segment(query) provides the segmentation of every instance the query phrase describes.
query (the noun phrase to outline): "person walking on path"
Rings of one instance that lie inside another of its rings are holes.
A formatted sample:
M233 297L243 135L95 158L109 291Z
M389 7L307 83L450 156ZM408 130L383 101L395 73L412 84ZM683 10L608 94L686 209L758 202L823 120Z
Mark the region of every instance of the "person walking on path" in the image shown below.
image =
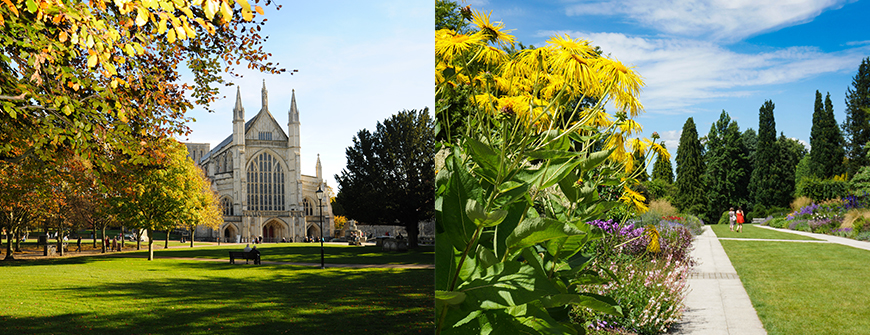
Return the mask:
M730 231L734 232L734 227L736 220L736 213L733 207L732 206L729 210L729 227Z
M77 249L76 251L80 253L81 251L81 236L78 236L77 241Z
M738 207L738 209L735 214L736 218L737 226L737 232L741 232L742 230L743 225L744 221L744 214L742 210L742 207Z

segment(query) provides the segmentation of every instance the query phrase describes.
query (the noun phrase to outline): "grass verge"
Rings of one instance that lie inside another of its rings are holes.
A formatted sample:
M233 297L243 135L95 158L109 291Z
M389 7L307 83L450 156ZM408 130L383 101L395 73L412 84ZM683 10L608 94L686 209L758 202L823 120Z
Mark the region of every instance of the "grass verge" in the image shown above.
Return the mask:
M330 264L434 264L434 246L425 246L405 252L385 252L378 246L350 246L346 244L335 244L329 243L324 245L324 262ZM277 244L262 244L256 245L261 252L261 261L271 261L309 263L320 263L321 250L319 243L281 243ZM238 245L223 245L219 246L188 248L178 248L155 251L155 257L187 257L217 259L224 259L229 260L228 251L242 251L244 246Z
M0 310L0 334L149 334L339 334L344 333L401 334L427 334L433 332L434 270L386 269L347 269L333 268L325 270L283 265L271 266L232 265L225 263L160 259L148 262L142 259L103 257L73 257L47 260L0 262L0 296L5 298Z
M870 291L864 289L870 278L870 269L866 265L866 259L870 258L870 251L829 243L810 243L745 241L720 240L738 274L768 334L870 334L870 306L865 302L870 301Z
M719 238L745 238L768 239L793 240L819 240L814 238L800 235L760 228L752 224L743 224L743 232L734 232L730 231L728 225L710 225L710 226Z

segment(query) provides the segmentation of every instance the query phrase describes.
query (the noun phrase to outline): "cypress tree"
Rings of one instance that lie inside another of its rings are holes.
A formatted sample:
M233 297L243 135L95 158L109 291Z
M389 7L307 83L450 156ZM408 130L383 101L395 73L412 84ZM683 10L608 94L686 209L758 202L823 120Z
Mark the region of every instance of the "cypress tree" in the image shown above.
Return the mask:
M666 159L659 155L653 167L652 178L654 180L664 180L669 184L673 184L673 170L671 162L669 159ZM667 150L665 143L660 144Z
M747 151L737 124L723 109L718 121L713 124L707 137L706 166L705 174L707 203L707 221L718 220L720 214L729 208L741 206L746 208L748 204L748 193L747 189L749 181L750 165L747 158Z
M638 171L638 175L635 179L640 182L645 182L649 180L649 175L647 171L646 159L644 154L640 151L636 151L633 155L634 162L635 166L635 171Z
M810 137L810 143L812 150L810 154L810 170L813 175L822 179L826 179L844 173L843 161L845 153L843 147L843 138L835 119L829 92L823 106L821 93L817 90L816 94L812 125Z
M797 140L785 137L782 133L777 141L780 156L778 162L782 180L782 189L780 193L781 202L790 202L794 197L794 193L798 179L798 167L803 160L807 156L807 149Z
M870 57L863 59L859 67L857 74L853 77L852 88L847 88L845 101L846 103L846 118L842 126L846 144L846 155L848 159L847 169L850 177L854 175L860 167L870 165L864 145L870 142L870 120L867 119L868 108L870 108Z
M768 208L772 206L783 207L787 206L791 199L787 195L783 195L784 181L781 170L779 147L776 138L775 120L773 111L775 106L773 102L768 99L759 110L759 125L757 146L755 154L755 161L750 182L751 199L753 199L755 205L762 205Z
M680 139L680 143L677 150L676 163L675 200L675 206L682 212L690 213L702 216L706 205L703 177L705 168L703 153L703 148L698 138L698 134L696 128L693 118L689 117L684 125Z

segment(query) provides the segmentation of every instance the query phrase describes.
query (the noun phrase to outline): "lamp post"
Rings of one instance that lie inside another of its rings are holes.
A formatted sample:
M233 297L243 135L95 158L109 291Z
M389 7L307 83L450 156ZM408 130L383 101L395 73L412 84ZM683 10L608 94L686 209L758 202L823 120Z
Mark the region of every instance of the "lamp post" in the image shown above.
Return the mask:
M323 191L320 186L319 186L316 192L316 196L319 202L320 216L320 232L321 238L320 236L321 248L321 269L325 269L324 259L323 238L323 224L322 205Z

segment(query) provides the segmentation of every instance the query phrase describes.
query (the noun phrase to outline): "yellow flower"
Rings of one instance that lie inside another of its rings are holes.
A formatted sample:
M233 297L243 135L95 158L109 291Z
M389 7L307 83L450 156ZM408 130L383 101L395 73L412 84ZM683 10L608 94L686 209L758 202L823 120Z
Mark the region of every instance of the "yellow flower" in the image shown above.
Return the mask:
M602 58L602 61L598 63L601 76L605 86L612 87L608 93L615 99L615 103L620 110L628 112L633 117L637 116L643 108L637 97L641 89L644 84L642 78L635 72L628 68L617 60L614 60Z
M504 24L501 22L490 23L491 10L488 15L475 10L473 13L473 22L480 30L480 32L487 41L496 43L499 45L504 46L513 45L515 37L507 33L513 30L503 30Z
M627 119L619 124L620 130L625 134L629 136L642 131L642 126L636 121L632 119Z
M590 46L588 40L576 39L572 39L566 34L562 36L555 36L548 40L547 43L571 54L577 55L583 58L592 58L598 56Z
M481 49L479 56L484 63L488 65L500 65L504 60L507 54L502 50L490 46L486 46Z
M440 30L436 32L436 40L435 44L436 58L449 63L457 56L477 45L482 45L482 36L478 34L471 35L457 34L451 31Z
M649 242L647 246L647 251L654 253L660 252L660 244L659 239L660 235L654 225L648 224L645 228L645 235L649 238Z

